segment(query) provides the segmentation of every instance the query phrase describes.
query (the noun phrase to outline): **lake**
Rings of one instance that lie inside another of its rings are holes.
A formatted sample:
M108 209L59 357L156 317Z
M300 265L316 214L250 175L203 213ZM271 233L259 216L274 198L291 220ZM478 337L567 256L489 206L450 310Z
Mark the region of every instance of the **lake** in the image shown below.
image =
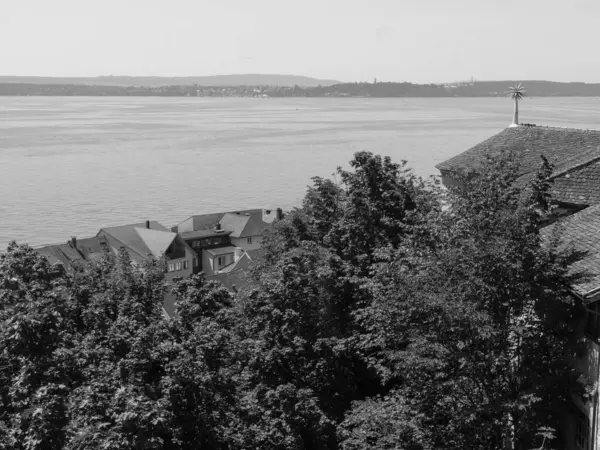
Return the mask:
M436 174L435 165L485 139L510 124L512 116L512 102L503 98L367 99L322 98L312 99L66 97L0 97L0 245L4 249L11 239L35 245L65 241L71 236L94 236L100 227L152 220L157 220L169 227L193 214L263 207L284 209L299 205L312 176L330 177L338 165L345 167L356 151L365 150L392 157L396 162L405 159L421 177ZM600 129L600 98L531 98L521 102L520 117L522 122L556 126Z

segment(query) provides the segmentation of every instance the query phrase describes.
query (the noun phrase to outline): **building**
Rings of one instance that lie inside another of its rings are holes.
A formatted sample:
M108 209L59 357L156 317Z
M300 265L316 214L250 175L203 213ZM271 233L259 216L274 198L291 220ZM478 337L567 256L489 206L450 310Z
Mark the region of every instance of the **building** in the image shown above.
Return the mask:
M191 216L173 228L172 231L177 232L190 247L194 249L198 262L196 272L202 272L208 277L219 274L223 274L230 270L230 266L237 264L240 260L244 261L244 254L260 249L264 230L270 226L274 221L283 218L282 209L271 210L265 209L251 209L240 211L197 215Z
M248 283L248 272L251 263L260 257L261 250L249 250L251 251L244 252L236 262L224 268L218 273L211 276L206 276L207 280L213 280L218 281L224 285L229 291L237 293L245 287Z
M587 272L591 277L582 281L571 287L574 296L585 305L585 315L579 326L579 332L585 336L585 349L576 363L578 368L594 383L600 383L600 366L599 362L600 354L600 204L595 204L542 229L541 234L544 239L548 240L552 237L554 232L558 232L561 238L561 245L568 246L583 254L583 258L573 264L570 269L577 273ZM597 385L593 395L587 402L577 396L573 396L573 406L566 416L563 425L563 435L572 437L565 450L597 450L600 446L600 430L598 424L599 402L598 389ZM560 226L560 230L555 229Z
M148 221L144 223L102 228L96 236L105 238L110 248L115 252L124 249L128 252L133 264L140 265L145 261L154 258L165 257L167 266L166 280L167 286L167 291L163 305L166 313L171 317L175 312L174 296L169 291L169 286L178 278L186 278L192 275L199 264L196 253L186 242L183 238L155 221Z
M48 245L34 250L41 255L46 257L50 264L55 268L57 272L68 271L72 271L73 263L92 260L100 257L107 252L111 252L107 239L103 236L98 237L87 238L78 240L75 236L64 244Z
M537 126L528 124L504 129L495 135L460 154L435 166L440 170L443 184L447 187L454 187L458 181L457 172L475 173L487 157L493 157L508 151L514 152L520 164L517 184L525 184L533 178L542 162L540 154L546 157L556 166L550 178L554 181L551 190L552 197L559 204L557 221L541 229L540 233L544 239L550 239L554 232L560 231L563 245L569 245L586 255L571 267L576 271L583 270L592 275L591 279L571 287L572 294L583 303L586 312L579 330L586 336L586 348L576 364L593 382L600 384L600 164L600 131ZM568 440L566 450L600 450L598 394L597 390L589 401L574 396L572 410L565 413L562 433Z
M283 217L282 209L278 208L274 210L264 209L254 209L230 212L197 215L191 216L171 229L181 235L189 243L197 240L206 239L211 242L216 242L220 236L228 236L230 245L247 250L255 250L260 248L263 231L275 221ZM212 243L208 244L204 241L196 245L195 249L200 245L215 245Z

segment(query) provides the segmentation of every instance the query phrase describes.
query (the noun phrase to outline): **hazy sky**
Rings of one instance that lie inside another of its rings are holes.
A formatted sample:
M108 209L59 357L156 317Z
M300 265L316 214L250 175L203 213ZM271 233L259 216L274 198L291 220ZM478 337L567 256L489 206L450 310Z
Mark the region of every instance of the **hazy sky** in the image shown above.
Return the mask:
M0 75L80 76L127 75L183 76L237 73L283 73L351 81L370 81L375 77L383 81L441 82L469 79L546 79L560 81L600 81L600 56L596 48L600 40L600 0L204 0L0 0Z

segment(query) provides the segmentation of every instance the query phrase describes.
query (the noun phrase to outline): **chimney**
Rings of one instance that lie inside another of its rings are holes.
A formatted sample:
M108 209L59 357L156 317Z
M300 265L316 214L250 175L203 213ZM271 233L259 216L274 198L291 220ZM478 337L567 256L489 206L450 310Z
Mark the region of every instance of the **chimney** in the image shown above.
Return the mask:
M268 209L262 209L262 221L265 223L269 223L269 224L273 222L276 214L272 210Z
M76 249L77 247L77 238L75 237L71 237L70 245L74 248Z
M283 218L283 213L281 208L277 208L277 220L282 220Z
M148 220L146 220L145 225L147 229L150 229L150 221Z

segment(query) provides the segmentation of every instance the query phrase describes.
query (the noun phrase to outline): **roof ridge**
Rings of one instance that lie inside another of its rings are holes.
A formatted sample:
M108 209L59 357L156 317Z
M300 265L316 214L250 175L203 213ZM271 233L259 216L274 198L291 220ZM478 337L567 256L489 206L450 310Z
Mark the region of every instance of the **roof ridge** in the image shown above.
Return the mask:
M599 159L600 161L600 155L596 155L598 156L593 157L590 159L562 170L562 171L559 172L550 176L549 179L551 180L557 178L566 174L570 172L581 168L598 161ZM600 151L600 146L598 148Z
M595 132L600 133L600 129L588 128L566 127L547 125L543 125L524 123L526 124L520 124L519 127L526 128L542 128L546 129L567 130L584 131Z

